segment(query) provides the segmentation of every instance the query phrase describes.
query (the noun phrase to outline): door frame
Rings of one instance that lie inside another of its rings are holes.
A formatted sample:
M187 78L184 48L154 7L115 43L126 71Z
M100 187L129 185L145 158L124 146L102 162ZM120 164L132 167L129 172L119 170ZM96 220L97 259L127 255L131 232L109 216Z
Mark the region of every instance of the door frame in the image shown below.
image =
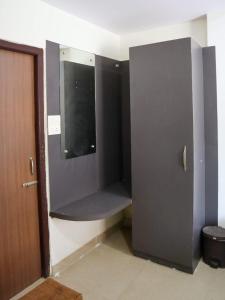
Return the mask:
M44 119L44 99L43 64L43 49L25 45L10 42L0 39L0 49L16 52L32 55L34 58L34 67L35 101L35 132L36 144L37 166L38 188L38 206L39 216L40 236L41 266L42 272L42 276L45 277L49 276L50 270L50 261L49 238L48 215L47 201L46 184L46 175L45 152L45 142Z

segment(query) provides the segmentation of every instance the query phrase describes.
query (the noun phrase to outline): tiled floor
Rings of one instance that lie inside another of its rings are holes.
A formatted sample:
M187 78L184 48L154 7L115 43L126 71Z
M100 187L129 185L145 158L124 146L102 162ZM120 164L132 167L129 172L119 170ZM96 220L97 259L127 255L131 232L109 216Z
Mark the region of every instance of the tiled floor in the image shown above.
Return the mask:
M85 300L169 300L225 300L225 270L220 269L216 270L209 267L201 261L194 275L187 274L132 256L130 248L130 242L127 234L121 231L118 231L102 244L80 260L61 273L55 279L64 284L82 293Z

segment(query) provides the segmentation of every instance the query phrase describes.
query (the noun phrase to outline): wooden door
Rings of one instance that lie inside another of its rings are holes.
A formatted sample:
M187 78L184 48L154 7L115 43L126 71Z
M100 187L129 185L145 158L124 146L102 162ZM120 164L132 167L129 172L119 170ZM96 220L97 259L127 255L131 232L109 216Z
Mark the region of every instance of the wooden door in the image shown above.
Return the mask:
M35 107L34 56L5 50L0 50L0 164L1 168L0 177L0 300L8 299L41 277L41 265L38 202L37 185L33 184L28 187L23 187L23 183L37 181L35 133Z
M162 262L176 266L181 266L191 270L192 265L193 207L193 120L192 97L192 78L191 45L190 38L131 48L130 55L131 85L131 110L132 170L133 208L134 212L133 221L133 244L135 251L147 256L158 259ZM184 170L183 157L185 146L187 150L187 171Z

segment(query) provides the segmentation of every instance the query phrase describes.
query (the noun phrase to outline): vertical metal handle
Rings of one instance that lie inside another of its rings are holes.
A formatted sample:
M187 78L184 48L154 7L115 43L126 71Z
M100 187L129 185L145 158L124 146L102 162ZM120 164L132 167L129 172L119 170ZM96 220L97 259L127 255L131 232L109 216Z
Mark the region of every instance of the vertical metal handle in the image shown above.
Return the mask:
M29 158L30 164L31 175L34 175L34 162L32 157Z
M185 144L183 151L183 167L185 173L187 170L187 147Z

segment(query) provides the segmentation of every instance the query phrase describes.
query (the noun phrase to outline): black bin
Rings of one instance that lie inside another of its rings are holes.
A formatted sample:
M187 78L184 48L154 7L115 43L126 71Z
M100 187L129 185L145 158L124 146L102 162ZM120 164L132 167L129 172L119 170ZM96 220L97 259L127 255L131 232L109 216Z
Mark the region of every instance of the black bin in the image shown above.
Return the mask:
M203 258L204 262L214 268L225 268L225 229L221 227L213 226L208 226L203 228L202 233L203 231Z

